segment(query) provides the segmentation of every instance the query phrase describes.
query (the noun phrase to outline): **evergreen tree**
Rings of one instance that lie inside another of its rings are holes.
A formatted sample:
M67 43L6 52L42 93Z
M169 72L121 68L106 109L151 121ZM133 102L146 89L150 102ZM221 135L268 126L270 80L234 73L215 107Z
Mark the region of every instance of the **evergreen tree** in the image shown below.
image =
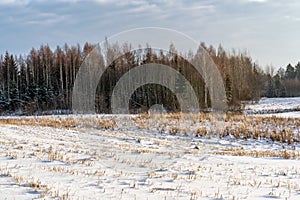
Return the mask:
M3 112L4 111L9 109L9 102L7 100L7 96L4 91L0 90L0 108Z
M285 74L285 78L288 79L294 79L296 76L294 67L290 64L288 64L286 68Z
M280 76L277 73L274 77L275 94L276 97L282 97L286 96L286 92L285 88L282 83Z
M298 80L300 81L300 63L299 61L295 67L295 73Z
M14 83L11 85L9 102L10 111L15 111L20 108L21 104L20 106L19 93L19 91L16 84Z

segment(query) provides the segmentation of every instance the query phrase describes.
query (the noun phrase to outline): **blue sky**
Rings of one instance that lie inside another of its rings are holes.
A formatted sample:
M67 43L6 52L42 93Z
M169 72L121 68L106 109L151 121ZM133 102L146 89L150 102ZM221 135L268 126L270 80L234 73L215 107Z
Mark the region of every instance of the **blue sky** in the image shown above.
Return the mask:
M300 59L299 49L300 45L300 1L294 0L200 0L196 1L188 0L152 0L148 1L144 0L54 0L0 0L0 53L7 51L16 54L28 53L32 47L38 48L42 44L49 44L52 48L65 43L82 45L87 41L96 44L105 38L122 31L134 28L151 26L169 28L185 33L197 41L203 41L216 47L220 44L227 50L235 49L242 51L248 51L252 58L261 66L272 65L276 68L283 66L284 67L289 63L296 64Z

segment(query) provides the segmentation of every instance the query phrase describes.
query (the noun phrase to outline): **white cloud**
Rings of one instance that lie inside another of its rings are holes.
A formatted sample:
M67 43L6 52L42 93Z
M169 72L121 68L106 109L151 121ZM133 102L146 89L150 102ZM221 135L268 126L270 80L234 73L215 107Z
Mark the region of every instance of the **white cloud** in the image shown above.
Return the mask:
M300 17L293 16L289 15L285 15L287 16L284 16L284 18L289 20L296 21L300 21Z
M35 18L27 21L26 23L30 24L41 25L49 25L61 22L67 18L66 16L62 15L58 15L54 13L39 13Z
M0 5L26 5L33 2L41 3L42 2L50 2L47 0L1 0L0 3ZM89 2L104 3L111 3L115 1L113 0L52 0L52 2L62 2L71 3L84 2L91 1Z
M247 0L248 2L252 2L261 3L267 2L267 0Z
M269 1L267 0L240 0L241 2L246 3L266 3Z
M31 1L29 0L1 0L0 3L0 5L14 4L21 5L25 5L29 3Z
M254 60L258 59L261 64L269 63L271 55L270 50L274 51L284 44L288 46L291 42L300 45L297 39L300 32L298 27L300 19L298 12L300 5L299 1L293 0L288 1L274 0L201 0L197 1L189 0L76 0L0 0L0 7L7 5L12 8L3 10L0 14L1 33L7 40L0 40L0 48L9 48L12 44L7 42L11 38L16 41L16 51L20 51L22 45L27 49L35 45L46 42L57 44L83 42L97 42L107 36L132 28L147 26L164 27L178 30L190 35L198 41L202 41L216 46L220 43L226 48L247 49L255 56ZM277 58L282 57L275 55L272 62L278 66L285 64ZM21 38L17 36L21 31L25 35ZM291 55L286 55L284 59L288 60ZM285 31L290 29L294 31Z

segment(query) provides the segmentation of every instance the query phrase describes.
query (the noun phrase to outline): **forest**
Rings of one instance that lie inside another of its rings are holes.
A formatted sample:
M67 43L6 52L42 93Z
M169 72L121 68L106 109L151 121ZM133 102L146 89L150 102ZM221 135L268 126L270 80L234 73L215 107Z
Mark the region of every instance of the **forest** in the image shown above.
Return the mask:
M79 44L71 46L66 44L52 49L47 45L41 45L38 49L34 48L26 55L14 55L7 52L0 55L0 110L2 115L12 114L19 115L28 115L44 113L52 111L57 111L69 113L72 107L72 90L76 75L84 59L93 48L94 44L86 43L82 48ZM238 109L243 101L257 101L262 97L287 97L300 96L300 61L294 66L290 64L275 71L273 67L267 67L264 69L253 61L251 57L245 52L225 51L221 45L216 49L212 46L207 46L204 42L199 45L206 50L217 66L222 76L226 92L227 104L233 109ZM157 51L148 47L144 49L130 51L130 45L125 44L121 46L115 45L109 46L108 52L118 53L119 57L107 69L103 75L98 85L95 102L96 102L96 113L111 113L110 100L113 88L122 75L134 67L147 63L160 63L170 66L178 71L188 79L191 83L198 96L201 108L205 109L210 107L209 93L202 78L185 58L179 55L169 53L174 51L175 46L170 44L170 51ZM137 89L132 96L129 106L132 112L145 111L153 104L162 104L166 106L168 111L178 111L180 107L174 94L166 88L162 86L153 84L148 84ZM178 87L179 90L185 89Z

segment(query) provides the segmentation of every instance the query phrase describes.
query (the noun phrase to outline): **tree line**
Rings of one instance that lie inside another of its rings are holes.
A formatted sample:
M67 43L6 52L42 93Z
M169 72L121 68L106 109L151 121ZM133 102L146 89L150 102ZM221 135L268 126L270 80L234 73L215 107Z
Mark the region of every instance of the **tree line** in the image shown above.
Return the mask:
M66 44L63 46L58 46L53 50L47 45L41 45L39 49L32 48L28 55L23 55L17 56L6 52L0 56L0 110L2 114L33 114L45 111L70 111L72 104L72 91L74 82L78 71L83 60L94 47L94 45L87 43L82 47L79 45L70 46ZM250 100L257 100L262 96L272 97L293 96L299 95L300 69L300 62L295 67L288 65L286 69L280 68L274 76L270 70L265 72L244 52L226 52L221 45L216 49L212 46L207 47L204 43L200 43L201 48L205 49L216 64L222 76L226 92L227 101L229 106L234 107L239 106L241 101ZM116 44L112 45L107 45L106 52L107 57L111 54L119 55L106 70L99 83L96 94L96 112L103 113L111 113L110 100L113 89L117 82L124 73L135 67L148 63L158 63L170 66L178 71L189 80L199 99L200 106L204 109L210 107L210 98L204 80L185 57L171 52L176 52L175 46L171 44L169 51L157 50L153 49L149 46L143 49L131 50L130 44L122 44L122 46ZM132 96L129 105L132 112L145 111L150 108L152 104L163 104L169 111L176 111L180 109L176 96L167 88L160 85L152 84L147 84L137 89ZM179 82L177 89L181 91L186 89ZM186 56L193 60L195 55L191 54Z
M265 86L263 90L263 96L268 97L291 97L300 96L300 62L299 62L294 66L288 64L285 69L281 67L282 68L279 68L275 74L274 69L275 68L268 66L267 69L265 85Z

